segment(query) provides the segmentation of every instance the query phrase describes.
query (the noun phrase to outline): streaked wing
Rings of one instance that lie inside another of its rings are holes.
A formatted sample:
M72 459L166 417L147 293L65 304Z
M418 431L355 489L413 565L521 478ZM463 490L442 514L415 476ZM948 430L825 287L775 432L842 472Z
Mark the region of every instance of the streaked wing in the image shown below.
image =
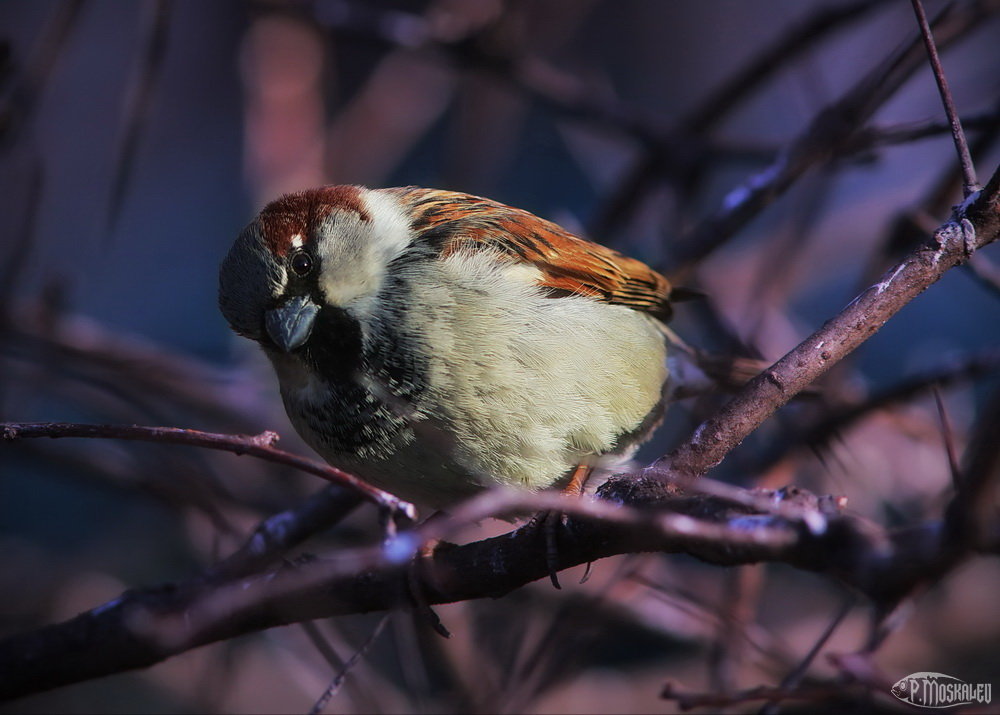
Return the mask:
M582 295L646 312L664 321L669 319L672 312L670 301L671 286L667 279L641 262L613 250L577 237L557 225L525 211L483 198L462 193L414 187L393 189L414 213L413 228L444 255L480 247L511 256L537 268L541 273L540 285L558 295Z

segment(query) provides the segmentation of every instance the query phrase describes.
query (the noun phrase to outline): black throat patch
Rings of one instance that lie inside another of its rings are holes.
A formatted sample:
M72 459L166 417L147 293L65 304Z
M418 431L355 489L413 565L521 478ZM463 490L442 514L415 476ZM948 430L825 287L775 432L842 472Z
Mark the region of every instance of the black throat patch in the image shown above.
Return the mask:
M308 367L326 386L326 398L285 405L290 412L294 410L325 449L353 457L386 457L396 448L400 433L410 429L413 420L422 419L420 399L426 389L427 366L423 354L401 330L405 323L401 314L387 314L367 328L372 332L366 336L359 321L342 308L326 305L319 310L310 338L299 353Z

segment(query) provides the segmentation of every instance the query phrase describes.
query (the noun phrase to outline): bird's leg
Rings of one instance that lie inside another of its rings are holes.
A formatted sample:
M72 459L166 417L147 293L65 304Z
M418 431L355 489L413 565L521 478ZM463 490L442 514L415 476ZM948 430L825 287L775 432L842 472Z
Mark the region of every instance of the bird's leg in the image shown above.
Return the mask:
M580 464L574 470L569 481L562 491L564 495L578 498L583 495L586 484L594 470L591 466Z
M565 525L566 517L564 513L554 510L547 510L538 516L538 524L542 528L545 538L546 560L548 567L550 580L556 589L561 589L557 574L558 566L558 551L557 536L559 527ZM593 467L581 464L574 469L569 481L562 490L563 495L572 498L580 498L583 494L588 479L593 472ZM586 572L581 582L589 576L589 564Z

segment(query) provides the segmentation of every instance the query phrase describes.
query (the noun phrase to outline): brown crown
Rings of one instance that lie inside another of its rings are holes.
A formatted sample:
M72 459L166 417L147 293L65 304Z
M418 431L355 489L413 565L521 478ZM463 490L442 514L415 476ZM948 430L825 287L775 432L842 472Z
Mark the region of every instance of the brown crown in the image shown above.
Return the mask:
M357 214L362 221L370 221L371 217L360 200L360 187L348 185L336 185L323 187L287 194L267 205L260 213L258 218L265 244L276 257L284 257L290 250L293 236L301 234L304 244L308 244L317 225L336 209L351 211Z

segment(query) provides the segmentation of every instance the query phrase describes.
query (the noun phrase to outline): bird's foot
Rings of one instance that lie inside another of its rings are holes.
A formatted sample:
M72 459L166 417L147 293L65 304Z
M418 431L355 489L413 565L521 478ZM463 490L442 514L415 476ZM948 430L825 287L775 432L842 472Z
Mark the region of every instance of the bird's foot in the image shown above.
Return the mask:
M567 527L568 515L562 511L549 509L541 512L533 518L533 523L544 538L545 557L550 580L554 588L562 589L557 573L559 569L558 538L559 531ZM592 467L585 465L577 465L566 487L561 491L565 497L575 498L582 496L587 480L593 471ZM588 563L580 584L589 579L592 564Z

